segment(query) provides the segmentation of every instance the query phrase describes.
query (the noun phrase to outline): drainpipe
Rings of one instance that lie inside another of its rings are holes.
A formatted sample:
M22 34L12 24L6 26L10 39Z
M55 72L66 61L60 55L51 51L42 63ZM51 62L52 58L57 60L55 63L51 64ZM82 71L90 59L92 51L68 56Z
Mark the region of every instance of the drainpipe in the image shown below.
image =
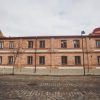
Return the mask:
M89 72L89 59L88 50L87 39L85 37L86 44L86 48L87 54L87 58L88 70L88 74Z
M36 35L35 44L35 68L34 73L36 73L36 66L37 62L36 64L37 60L37 37Z
M50 71L51 73L52 65L52 60L53 56L52 58L53 52L53 38L51 36L51 42L50 40L51 44L50 42L51 47L50 54Z

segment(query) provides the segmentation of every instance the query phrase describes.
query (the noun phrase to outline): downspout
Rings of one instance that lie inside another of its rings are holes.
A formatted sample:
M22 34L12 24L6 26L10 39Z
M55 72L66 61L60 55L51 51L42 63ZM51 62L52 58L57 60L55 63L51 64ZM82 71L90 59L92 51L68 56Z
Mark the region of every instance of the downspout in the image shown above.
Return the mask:
M36 69L37 65L36 67L37 62L36 64L37 60L37 38L36 36L35 43L35 68L34 73L36 73Z
M50 46L51 44L50 56L50 61L51 59L50 64L50 73L52 71L53 61L52 63L53 59L52 60L53 56L52 58L53 54L53 38L51 36Z
M52 38L50 38L50 72L51 74L52 62Z
M88 50L87 39L85 38L86 43L86 47L87 59L87 63L88 65L87 64L88 68L88 74L89 72L89 61Z

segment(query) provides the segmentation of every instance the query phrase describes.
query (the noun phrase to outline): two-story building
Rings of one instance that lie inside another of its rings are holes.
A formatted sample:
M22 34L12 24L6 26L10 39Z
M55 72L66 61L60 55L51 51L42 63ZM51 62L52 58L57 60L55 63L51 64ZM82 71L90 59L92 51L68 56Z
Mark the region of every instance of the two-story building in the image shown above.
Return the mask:
M100 28L95 28L92 33L88 35L70 36L43 36L23 37L7 37L3 36L2 32L0 32L0 73L3 74L9 73L16 74L20 74L47 75L85 75L89 74L98 75L100 74Z

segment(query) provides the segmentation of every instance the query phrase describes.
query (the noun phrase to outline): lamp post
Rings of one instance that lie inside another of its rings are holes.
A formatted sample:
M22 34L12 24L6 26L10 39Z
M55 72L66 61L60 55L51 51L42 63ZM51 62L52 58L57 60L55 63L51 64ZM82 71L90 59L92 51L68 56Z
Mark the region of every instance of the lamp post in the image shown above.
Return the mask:
M84 56L84 52L83 39L83 34L85 34L85 31L81 31L82 44L82 48L83 58L83 66L84 74L83 74L85 77L85 69Z

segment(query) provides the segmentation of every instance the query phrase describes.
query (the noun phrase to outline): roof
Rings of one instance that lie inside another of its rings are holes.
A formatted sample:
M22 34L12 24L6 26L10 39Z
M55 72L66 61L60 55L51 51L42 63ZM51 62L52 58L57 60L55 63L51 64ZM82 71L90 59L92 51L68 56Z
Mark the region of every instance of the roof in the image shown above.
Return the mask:
M37 39L35 38L39 39L43 39L54 38L81 38L81 35L75 35L73 36L32 36L20 37L0 37L0 39L3 39L1 40L5 39L9 40L10 39ZM82 36L85 37L87 36Z
M91 34L88 35L95 36L100 36L100 27L96 28L95 28Z
M6 39L7 40L20 39L37 39L35 38L39 39L43 39L54 38L82 38L83 36L83 38L87 37L100 38L100 26L99 28L95 28L92 33L88 34L90 35L85 35L81 36L81 34L79 35L74 35L68 36L70 35L66 36L68 35L64 36L27 36L23 37L25 36L21 37L7 37L3 36L3 34L0 30L0 39L2 40Z

